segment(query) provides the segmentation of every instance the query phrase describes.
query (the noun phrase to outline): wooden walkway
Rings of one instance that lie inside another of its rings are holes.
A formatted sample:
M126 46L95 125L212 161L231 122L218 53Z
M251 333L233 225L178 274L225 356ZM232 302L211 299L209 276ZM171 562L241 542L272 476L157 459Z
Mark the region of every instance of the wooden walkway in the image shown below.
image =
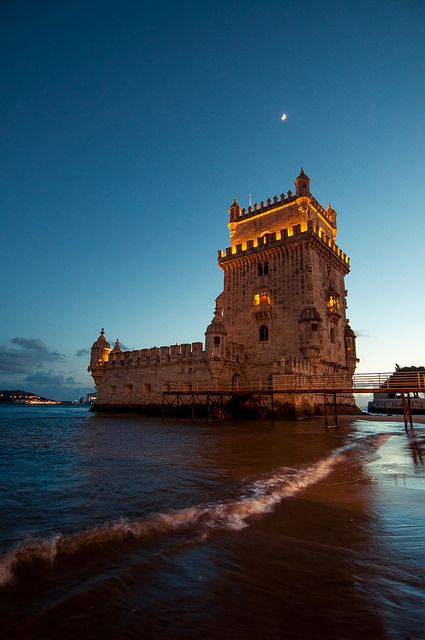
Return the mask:
M266 419L274 419L276 397L299 395L318 395L323 397L324 416L326 428L338 425L337 400L338 396L361 394L396 394L401 398L406 431L413 428L411 397L417 397L419 393L425 393L425 371L408 372L376 373L363 373L355 374L350 384L346 376L335 375L327 377L319 376L307 377L282 374L273 378L273 385L278 384L272 388L259 380L257 384L229 386L217 385L213 388L201 385L194 386L191 390L169 389L163 391L162 406L162 416L173 414L178 418L181 414L190 415L194 419L201 412L208 420L224 419L226 407L231 403L236 406L249 402L260 422Z

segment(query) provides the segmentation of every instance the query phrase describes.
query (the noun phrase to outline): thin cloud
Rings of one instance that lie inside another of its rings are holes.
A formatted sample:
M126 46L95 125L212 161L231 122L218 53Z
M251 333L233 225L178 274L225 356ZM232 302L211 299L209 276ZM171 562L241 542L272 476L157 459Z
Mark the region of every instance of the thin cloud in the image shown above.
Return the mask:
M75 355L78 357L87 356L90 354L90 350L89 349L85 349L83 348L78 350Z
M361 330L356 330L355 333L356 338L368 338L370 337L370 333L366 330L359 329Z
M0 372L12 373L31 374L35 368L39 368L45 363L58 362L65 357L57 352L49 350L45 343L38 339L29 339L21 337L15 337L10 340L11 345L17 346L3 345L0 346Z
M50 369L49 371L40 371L27 376L23 381L39 385L54 385L57 387L68 385L80 385L84 384L80 382L76 382L73 376L66 377L60 374L56 374L55 372Z
M41 353L46 354L44 353L49 353L60 356L60 354L56 352L49 352L46 345L39 339L29 339L21 337L16 337L12 339L11 338L10 342L23 348L29 350L34 350Z

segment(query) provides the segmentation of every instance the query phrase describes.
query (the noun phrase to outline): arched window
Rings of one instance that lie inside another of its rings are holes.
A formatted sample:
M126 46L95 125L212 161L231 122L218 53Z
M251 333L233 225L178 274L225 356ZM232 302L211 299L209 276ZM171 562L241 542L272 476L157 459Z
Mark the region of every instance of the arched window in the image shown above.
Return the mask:
M263 274L266 275L268 274L269 270L269 266L267 260L265 263L264 261L263 270Z
M265 325L261 325L259 333L260 341L268 341L269 337L269 331L267 326Z
M263 275L263 267L262 263L258 263L258 275L261 276Z

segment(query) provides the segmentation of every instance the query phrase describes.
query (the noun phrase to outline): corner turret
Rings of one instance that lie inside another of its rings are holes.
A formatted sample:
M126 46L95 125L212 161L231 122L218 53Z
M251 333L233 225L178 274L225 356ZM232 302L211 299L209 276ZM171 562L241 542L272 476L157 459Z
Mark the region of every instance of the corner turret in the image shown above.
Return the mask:
M94 379L96 387L96 389L103 376L103 367L108 361L111 350L110 345L107 341L104 334L104 328L102 328L99 337L93 344L91 348L91 356L88 370L92 375Z
M233 222L237 220L240 215L241 211L241 208L238 202L236 197L235 197L233 202L229 208L229 222Z
M330 202L328 202L328 206L326 211L326 215L331 225L336 229L336 212L332 207Z
M355 334L350 325L347 318L345 328L345 344L346 358L347 366L352 373L354 373L358 360L356 356L356 338Z
M207 328L205 334L205 351L208 357L223 357L225 353L225 338L227 334L223 321L222 294L216 298L216 305L213 319L211 323Z
M296 197L305 196L311 196L310 189L310 178L304 173L304 169L301 167L300 175L295 179Z
M300 350L304 357L314 364L318 363L321 351L322 341L322 327L323 321L321 316L315 307L307 307L304 308L298 321L300 328Z

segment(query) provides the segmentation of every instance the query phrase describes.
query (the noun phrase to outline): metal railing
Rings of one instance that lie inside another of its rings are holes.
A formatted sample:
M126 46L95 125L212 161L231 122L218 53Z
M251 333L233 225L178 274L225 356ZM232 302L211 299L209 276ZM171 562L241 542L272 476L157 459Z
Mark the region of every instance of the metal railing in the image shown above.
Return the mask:
M199 383L195 382L189 383L164 384L160 390L164 393L214 393L227 393L280 392L298 392L302 391L319 393L329 391L338 391L343 393L400 392L420 392L425 393L425 370L420 371L363 373L357 373L352 377L344 373L339 374L321 375L275 374L271 380L265 380L261 378L246 383L232 382Z

